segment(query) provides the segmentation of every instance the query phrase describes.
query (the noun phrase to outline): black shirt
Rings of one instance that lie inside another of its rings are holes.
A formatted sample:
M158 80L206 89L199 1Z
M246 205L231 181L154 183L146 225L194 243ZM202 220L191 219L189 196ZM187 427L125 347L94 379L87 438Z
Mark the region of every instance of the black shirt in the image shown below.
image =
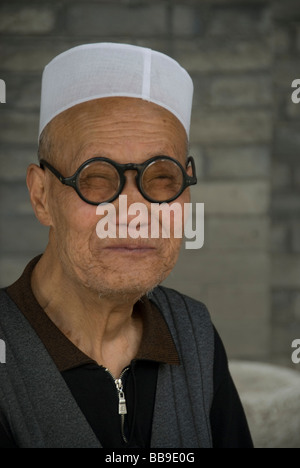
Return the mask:
M80 350L61 332L47 316L34 297L31 287L31 274L39 257L30 262L20 279L5 290L28 320L39 336L62 375L73 396L101 444L105 448L150 448L153 414L159 365L163 362L172 365L180 365L178 353L167 325L162 315L155 305L145 297L135 305L135 313L140 313L143 321L143 335L141 345L136 357L124 371L121 379L127 408L127 414L119 415L119 393L114 379L107 369L99 365ZM214 395L210 415L211 428L214 448L252 448L253 446L243 408L228 369L228 363L225 350L217 332L214 328L215 340L214 369ZM1 412L0 415L0 448L17 448L12 434L8 434L1 423Z

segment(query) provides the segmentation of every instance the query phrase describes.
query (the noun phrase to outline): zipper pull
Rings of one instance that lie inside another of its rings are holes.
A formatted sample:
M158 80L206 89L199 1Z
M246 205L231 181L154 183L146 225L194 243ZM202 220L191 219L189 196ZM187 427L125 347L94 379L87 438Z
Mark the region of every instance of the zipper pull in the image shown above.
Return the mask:
M115 382L118 391L119 405L119 414L122 415L126 415L127 413L127 409L125 395L123 389L122 379L116 379Z

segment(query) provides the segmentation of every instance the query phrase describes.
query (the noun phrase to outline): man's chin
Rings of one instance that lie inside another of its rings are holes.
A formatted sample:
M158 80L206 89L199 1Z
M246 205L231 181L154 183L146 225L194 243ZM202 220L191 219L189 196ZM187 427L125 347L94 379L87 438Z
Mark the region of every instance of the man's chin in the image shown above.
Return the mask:
M141 297L147 294L151 291L166 278L172 269L173 265L167 265L161 260L153 262L145 261L142 266L137 262L134 266L126 264L123 262L116 262L112 265L106 262L101 264L95 262L88 268L79 268L76 275L80 283L84 285L89 291L101 298L116 301L122 300L128 302L136 301Z
M116 283L110 283L104 280L100 280L96 282L94 278L89 284L89 288L95 291L100 299L105 299L110 300L118 302L130 302L134 303L142 297L148 294L159 284L164 280L164 276L158 275L149 282L149 278L144 282L137 278L134 280L129 281L125 279L123 282L120 278Z
M111 287L101 285L101 286L97 288L97 294L100 299L105 299L110 301L126 303L134 303L144 296L150 293L159 283L154 283L156 284L148 285L143 287L139 285L135 287L131 285L127 287L109 288Z

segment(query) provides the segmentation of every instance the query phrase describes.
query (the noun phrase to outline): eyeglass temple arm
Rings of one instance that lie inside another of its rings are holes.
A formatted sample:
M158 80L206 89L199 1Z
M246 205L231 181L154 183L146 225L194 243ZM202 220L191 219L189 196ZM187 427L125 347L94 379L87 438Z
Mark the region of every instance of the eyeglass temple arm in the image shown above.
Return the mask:
M40 166L43 170L45 166L46 167L62 182L64 179L60 173L50 164L46 161L45 160L41 160L40 162Z
M192 176L190 176L187 174L186 173L187 178L187 182L188 181L190 185L193 185L197 183L196 169L194 159L192 156L189 156L187 160L186 168L188 168L188 166L191 162L192 170Z
M60 173L60 172L56 170L53 166L46 161L42 159L40 162L40 166L43 170L45 166L46 167L58 178L60 182L66 185L73 185L73 177L68 178L64 178Z

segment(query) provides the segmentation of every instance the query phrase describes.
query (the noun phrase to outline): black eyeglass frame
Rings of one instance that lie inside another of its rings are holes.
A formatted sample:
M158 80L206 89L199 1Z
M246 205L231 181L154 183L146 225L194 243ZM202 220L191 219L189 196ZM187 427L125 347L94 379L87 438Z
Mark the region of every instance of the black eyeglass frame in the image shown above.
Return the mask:
M188 156L186 167L191 163L193 176L189 176L183 167L180 162L169 156L155 156L140 164L131 163L123 164L118 163L108 158L102 157L93 157L84 162L71 177L63 177L61 173L54 168L50 163L43 159L39 162L42 169L47 168L56 176L61 183L74 189L82 200L89 204L97 206L102 203L109 203L115 200L123 191L126 181L125 172L129 170L137 170L136 180L137 186L140 192L145 199L153 203L169 203L179 197L188 186L195 185L197 182L195 163L192 156ZM105 162L111 164L117 171L119 175L120 181L119 189L115 195L109 199L102 202L93 202L85 198L79 189L78 182L81 171L90 164L98 161ZM154 200L145 193L141 185L141 181L143 174L147 167L157 160L169 160L176 164L181 170L183 177L182 185L180 191L173 197L166 200Z

